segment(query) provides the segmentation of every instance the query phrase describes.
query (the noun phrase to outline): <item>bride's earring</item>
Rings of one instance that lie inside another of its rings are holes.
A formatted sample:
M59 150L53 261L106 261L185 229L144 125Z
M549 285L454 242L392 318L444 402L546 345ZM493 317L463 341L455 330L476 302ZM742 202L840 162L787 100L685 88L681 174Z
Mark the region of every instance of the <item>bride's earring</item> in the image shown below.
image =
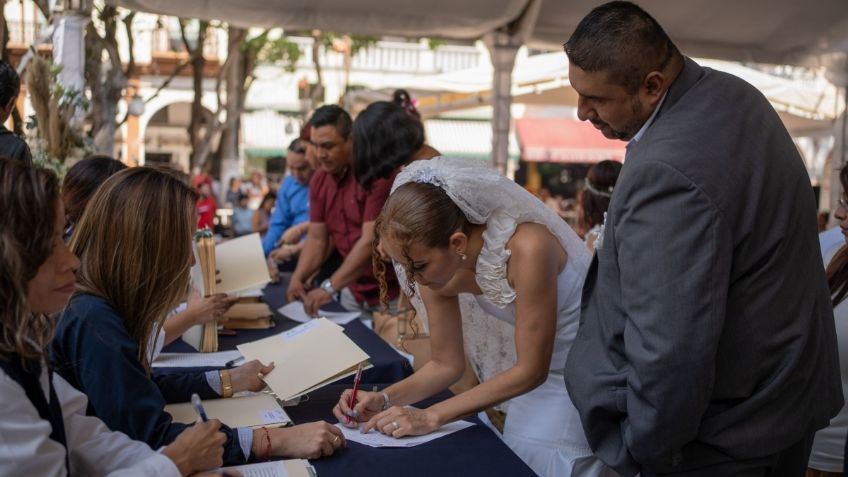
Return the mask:
M462 261L466 261L467 259L467 255L464 253L460 251L457 251L457 253L461 258Z

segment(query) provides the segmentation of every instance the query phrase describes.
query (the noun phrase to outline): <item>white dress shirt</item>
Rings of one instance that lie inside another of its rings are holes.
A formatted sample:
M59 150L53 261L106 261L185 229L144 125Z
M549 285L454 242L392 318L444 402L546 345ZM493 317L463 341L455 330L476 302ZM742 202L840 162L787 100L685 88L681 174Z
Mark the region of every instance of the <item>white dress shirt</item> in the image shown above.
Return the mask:
M123 433L110 431L100 419L86 415L87 397L75 389L57 374L53 372L53 385L62 408L70 469L72 475L123 477L152 476L179 477L180 473L174 463L167 457L150 449L147 444L132 440ZM49 422L41 418L22 387L2 370L0 370L0 436L0 475L41 476L47 477L68 475L65 466L66 448L49 437L52 429ZM44 396L49 396L47 370L42 370L40 381Z

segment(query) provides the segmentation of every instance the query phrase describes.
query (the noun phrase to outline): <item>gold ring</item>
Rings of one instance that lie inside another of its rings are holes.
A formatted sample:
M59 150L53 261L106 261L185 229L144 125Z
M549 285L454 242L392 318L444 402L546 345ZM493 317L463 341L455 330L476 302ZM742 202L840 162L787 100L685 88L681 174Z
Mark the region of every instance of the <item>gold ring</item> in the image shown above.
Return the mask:
M259 379L263 379L264 378L264 374L260 372L256 374Z
M396 421L394 421L391 423L395 426L395 430L398 430L400 426L399 425Z
M332 444L334 444L339 440L339 436L337 435L336 435L332 442Z

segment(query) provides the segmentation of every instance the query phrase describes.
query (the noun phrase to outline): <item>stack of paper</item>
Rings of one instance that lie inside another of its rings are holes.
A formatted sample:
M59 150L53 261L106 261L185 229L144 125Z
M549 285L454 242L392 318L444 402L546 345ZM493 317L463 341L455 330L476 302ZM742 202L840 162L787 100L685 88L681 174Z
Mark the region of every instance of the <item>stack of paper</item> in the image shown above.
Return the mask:
M278 312L284 316L294 321L305 323L314 319L307 314L302 301L293 301L278 309ZM355 319L359 319L361 312L335 312L323 310L319 310L318 315L314 318L321 317L325 318L339 325L344 325Z
M278 461L229 467L219 469L224 471L229 470L237 471L244 477L316 477L317 473L307 460L294 459L292 460Z
M204 400L203 406L209 418L216 418L231 427L277 427L289 425L292 421L274 397L265 393L258 393L247 396L224 399ZM197 421L198 417L191 403L167 404L164 409L172 416L174 422L191 423Z
M224 327L230 329L266 329L274 326L273 318L273 314L269 306L263 302L258 302L244 303L240 302L233 305L223 316L227 320L224 324Z
M359 364L370 367L368 355L344 334L341 327L324 318L319 318L294 328L286 332L253 342L240 345L237 348L247 360L257 359L264 363L275 362L276 368L263 378L266 383L282 401L287 401L342 378L354 374Z

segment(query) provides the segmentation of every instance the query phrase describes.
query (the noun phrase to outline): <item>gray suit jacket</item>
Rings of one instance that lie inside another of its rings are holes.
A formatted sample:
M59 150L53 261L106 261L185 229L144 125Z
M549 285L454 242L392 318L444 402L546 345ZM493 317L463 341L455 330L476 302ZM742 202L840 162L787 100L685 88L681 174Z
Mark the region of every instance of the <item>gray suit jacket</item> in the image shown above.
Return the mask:
M814 197L804 164L776 112L759 92L739 78L701 67L687 57L683 71L671 87L652 125L629 150L611 201L603 240L584 284L581 325L566 364L566 384L595 454L623 475L633 475L642 469L657 473L684 471L718 463L767 456L789 447L814 430L824 427L843 405L832 310L818 248Z

